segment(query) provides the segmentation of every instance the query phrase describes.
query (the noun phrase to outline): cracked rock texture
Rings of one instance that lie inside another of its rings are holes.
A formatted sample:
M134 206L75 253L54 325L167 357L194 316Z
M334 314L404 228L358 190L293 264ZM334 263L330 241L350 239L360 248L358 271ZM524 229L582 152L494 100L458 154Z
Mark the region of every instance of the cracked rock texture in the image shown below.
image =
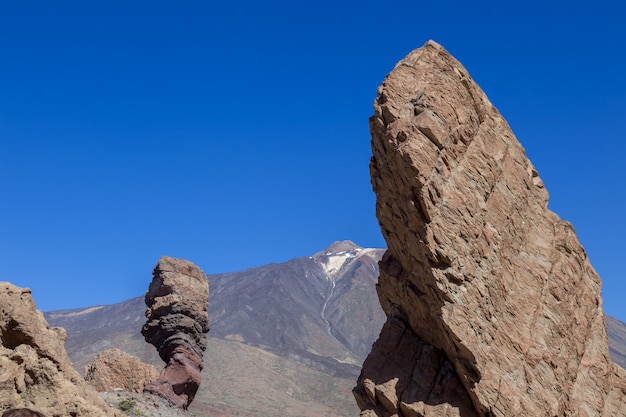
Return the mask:
M104 392L117 390L121 390L138 393L142 392L146 384L157 379L158 373L154 366L144 363L137 357L129 354L118 349L109 349L98 353L91 364L85 367L85 380L99 392Z
M191 262L169 257L162 257L158 262L153 272L153 279L145 296L147 320L142 329L142 334L147 342L153 344L166 364L156 381L146 385L144 391L162 396L178 407L186 409L193 400L201 381L202 358L207 342L206 335L209 331L208 302L208 281L203 271Z
M601 281L593 269L571 226L547 208L548 194L539 176L505 121L459 62L432 40L400 61L381 85L370 122L372 138L371 182L377 197L377 216L389 249L381 260L378 296L388 319L364 366L354 391L363 416L626 416L625 372L610 361L600 291Z
M110 408L73 368L64 346L66 333L63 328L50 328L43 315L36 307L29 289L18 287L6 282L0 282L0 413L10 408L21 408L26 407L40 412L49 417L82 416L119 417L123 414Z

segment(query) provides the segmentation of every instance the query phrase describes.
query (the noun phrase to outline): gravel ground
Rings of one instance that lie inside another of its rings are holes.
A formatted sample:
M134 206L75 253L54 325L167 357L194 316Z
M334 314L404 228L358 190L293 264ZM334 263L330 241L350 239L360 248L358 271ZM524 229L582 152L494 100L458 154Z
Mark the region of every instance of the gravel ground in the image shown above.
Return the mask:
M167 400L155 395L144 393L134 393L123 391L100 392L101 397L113 408L120 409L130 416L159 417L191 417L196 415L190 412L182 410L176 406L172 406Z

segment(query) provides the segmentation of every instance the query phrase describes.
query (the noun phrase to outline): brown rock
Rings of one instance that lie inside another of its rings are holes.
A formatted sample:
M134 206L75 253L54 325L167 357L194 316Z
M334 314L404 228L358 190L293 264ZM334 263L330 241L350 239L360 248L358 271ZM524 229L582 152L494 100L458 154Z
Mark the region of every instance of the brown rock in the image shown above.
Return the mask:
M161 257L153 272L153 279L145 297L147 308L146 315L147 321L142 330L145 340L156 347L161 358L166 362L166 366L156 381L147 385L145 391L160 395L185 410L193 400L201 380L202 356L206 346L206 334L209 330L208 307L208 283L206 275L194 264L184 260L167 257Z
M478 416L609 416L626 415L624 371L610 362L600 294L600 281L578 241L572 226L547 209L548 195L540 178L507 124L460 63L432 40L400 61L381 86L370 123L373 155L370 167L373 187L377 197L377 216L389 249L380 263L379 300L389 318L362 370L355 392L360 407L380 415ZM395 400L387 383L395 378ZM370 399L371 381L375 386L375 402ZM399 342L387 348L390 340Z
M142 392L146 384L157 379L158 373L154 366L144 363L138 358L128 354L118 349L109 349L98 353L91 364L85 367L85 380L99 392L104 392L122 389L123 390L137 393Z
M65 330L61 328L50 328L41 313L36 308L29 289L20 288L6 282L0 282L0 412L12 408L31 408L49 416L121 416L121 414L110 408L73 368L64 348Z
M477 416L469 396L463 387L452 365L443 352L425 343L408 329L402 321L392 317L386 323L379 338L372 347L372 352L365 361L359 383L354 392L358 406L363 410L370 410L377 415L397 414L408 417L444 415L470 417ZM436 414L440 404L444 404L450 414Z
M12 409L5 411L2 415L2 417L45 417L44 415L34 410L32 410L28 408L20 408L16 409Z

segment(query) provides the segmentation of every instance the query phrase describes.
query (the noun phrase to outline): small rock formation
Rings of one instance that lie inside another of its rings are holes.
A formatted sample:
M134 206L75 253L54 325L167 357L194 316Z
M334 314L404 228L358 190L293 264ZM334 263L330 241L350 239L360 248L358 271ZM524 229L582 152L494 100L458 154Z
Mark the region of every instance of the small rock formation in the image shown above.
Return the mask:
M381 85L370 124L372 139L371 181L377 197L377 216L389 249L380 263L379 298L388 320L363 367L354 393L363 416L626 416L626 372L610 362L600 292L601 284L571 226L547 208L548 192L508 125L460 63L432 40L400 61Z
M110 408L73 368L64 348L65 330L61 328L50 328L44 318L42 313L36 309L30 290L18 287L6 282L0 282L0 412L12 408L32 408L50 417L69 416L95 417L110 416L121 416L122 414Z
M158 373L154 366L142 362L139 358L128 354L118 349L109 349L98 353L91 364L85 367L85 380L99 392L104 392L117 390L121 390L138 393L142 392L146 384L157 379Z
M153 344L166 364L158 379L145 387L145 391L157 394L167 399L177 406L186 409L193 400L201 381L202 357L207 343L206 334L209 330L208 305L208 281L203 271L192 263L184 260L167 257L161 257L153 272L153 278L145 298L147 308L146 313L147 321L141 330L146 342Z

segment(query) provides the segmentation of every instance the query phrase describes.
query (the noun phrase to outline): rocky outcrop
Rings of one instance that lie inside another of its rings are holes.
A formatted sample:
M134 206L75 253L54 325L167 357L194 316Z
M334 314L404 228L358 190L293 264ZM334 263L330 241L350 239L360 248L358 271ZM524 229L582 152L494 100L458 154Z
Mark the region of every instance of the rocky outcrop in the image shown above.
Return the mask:
M548 192L506 122L460 64L435 42L429 42L400 61L381 86L370 123L372 138L371 182L377 197L377 216L389 249L380 263L379 300L389 318L364 366L354 392L363 415L440 416L626 416L624 371L610 361L600 293L600 282L571 226L547 208Z
M208 307L208 282L205 273L192 263L184 260L167 257L161 257L153 272L153 279L145 296L147 321L141 330L145 340L155 346L166 365L156 381L146 385L145 391L157 394L167 399L177 406L186 409L193 400L201 380L200 373L203 367L202 356L207 344L206 334L209 330Z
M142 392L146 384L157 379L158 373L154 366L144 363L138 358L122 351L118 349L108 349L97 354L93 362L85 368L85 380L99 392L116 391L121 389L125 391L138 393Z
M44 318L42 313L36 309L30 290L18 287L6 282L0 282L0 400L0 412L13 407L18 408L27 407L40 412L50 417L71 416L121 416L122 414L110 408L73 368L64 348L65 330L61 328L50 328Z

